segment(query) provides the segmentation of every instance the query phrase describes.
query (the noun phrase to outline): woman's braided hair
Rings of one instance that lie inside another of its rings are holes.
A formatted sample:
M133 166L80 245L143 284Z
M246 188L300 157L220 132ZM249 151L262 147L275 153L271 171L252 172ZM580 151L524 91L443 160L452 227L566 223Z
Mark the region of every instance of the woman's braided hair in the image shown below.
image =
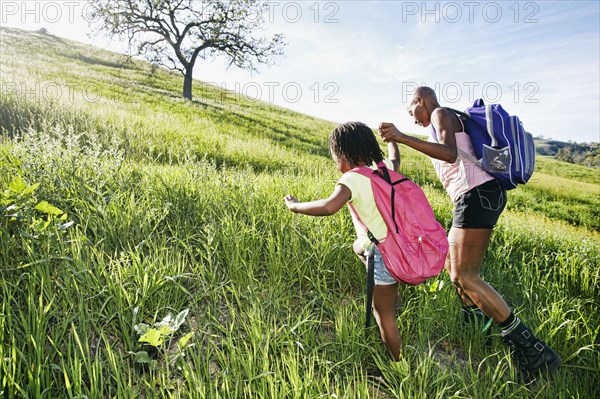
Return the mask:
M336 127L331 134L329 138L329 145L331 154L343 158L352 165L356 165L365 164L369 166L374 163L383 161L384 154L380 147L375 136L370 128L363 123L359 122L347 122Z

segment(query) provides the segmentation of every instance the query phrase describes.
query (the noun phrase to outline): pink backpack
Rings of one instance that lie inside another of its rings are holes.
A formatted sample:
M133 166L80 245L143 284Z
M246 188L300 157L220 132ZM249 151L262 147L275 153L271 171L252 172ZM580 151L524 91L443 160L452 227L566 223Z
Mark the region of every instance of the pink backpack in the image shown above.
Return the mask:
M420 284L429 278L439 275L444 266L449 246L445 230L436 219L432 209L422 189L416 184L402 175L386 167L384 163L379 162L377 171L365 166L352 169L351 171L369 177L371 181L375 203L388 229L387 235L384 240L379 241L373 236L350 203L348 203L350 210L365 229L370 239L377 247L381 253L385 264L389 272L398 282L414 285Z

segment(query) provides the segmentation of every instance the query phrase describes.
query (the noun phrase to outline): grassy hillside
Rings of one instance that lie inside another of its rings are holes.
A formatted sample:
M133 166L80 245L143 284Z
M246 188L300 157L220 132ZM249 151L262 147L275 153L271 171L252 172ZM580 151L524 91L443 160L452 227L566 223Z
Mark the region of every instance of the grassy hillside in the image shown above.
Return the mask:
M289 213L281 200L289 192L304 200L329 195L338 176L325 144L333 124L195 82L193 103L179 98L180 76L125 57L58 38L11 29L0 29L0 125L2 132L0 146L0 392L4 397L173 398L382 398L593 397L600 382L599 332L600 258L600 195L597 172L542 158L532 182L511 192L509 205L494 236L483 273L525 320L561 354L565 363L557 373L532 384L520 384L507 350L496 335L487 347L479 331L460 325L457 298L445 272L432 284L400 288L404 306L397 319L405 340L404 360L390 364L374 330L366 338L363 330L364 270L350 250L354 232L346 211L329 218L311 218ZM423 186L441 223L450 225L451 206L426 157L404 147L402 171ZM373 378L374 369L383 374L383 379Z
M534 139L537 155L549 156L555 159L574 164L595 168L600 167L600 146L598 142L593 143L584 143L564 142L538 137Z

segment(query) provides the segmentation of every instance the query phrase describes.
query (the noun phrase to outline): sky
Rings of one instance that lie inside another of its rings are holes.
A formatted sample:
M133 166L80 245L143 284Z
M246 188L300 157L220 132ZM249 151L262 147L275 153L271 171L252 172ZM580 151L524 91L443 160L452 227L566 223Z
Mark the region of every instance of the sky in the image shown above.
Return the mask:
M600 142L600 1L375 1L371 0L315 1L268 1L263 36L282 32L287 43L283 56L275 58L273 66L261 66L257 74L227 66L226 60L221 58L198 61L193 78L255 98L334 122L357 120L376 128L380 122L393 122L401 131L425 135L424 128L414 125L405 108L416 86L425 85L435 88L441 105L464 110L480 97L487 103L501 103L508 112L519 116L526 130L537 136L565 141ZM126 44L104 37L87 35L91 30L85 1L20 1L1 0L0 5L0 25L31 30L45 28L52 34L120 52L128 51Z

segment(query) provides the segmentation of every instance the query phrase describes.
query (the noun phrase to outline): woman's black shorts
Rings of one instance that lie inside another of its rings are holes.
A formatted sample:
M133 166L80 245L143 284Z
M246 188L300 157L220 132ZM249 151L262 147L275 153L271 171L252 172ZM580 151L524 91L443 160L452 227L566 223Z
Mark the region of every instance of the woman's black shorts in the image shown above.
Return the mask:
M493 179L480 185L461 195L454 204L452 226L459 228L493 228L497 222L500 215L505 207L507 198L505 189L501 187L497 180Z

